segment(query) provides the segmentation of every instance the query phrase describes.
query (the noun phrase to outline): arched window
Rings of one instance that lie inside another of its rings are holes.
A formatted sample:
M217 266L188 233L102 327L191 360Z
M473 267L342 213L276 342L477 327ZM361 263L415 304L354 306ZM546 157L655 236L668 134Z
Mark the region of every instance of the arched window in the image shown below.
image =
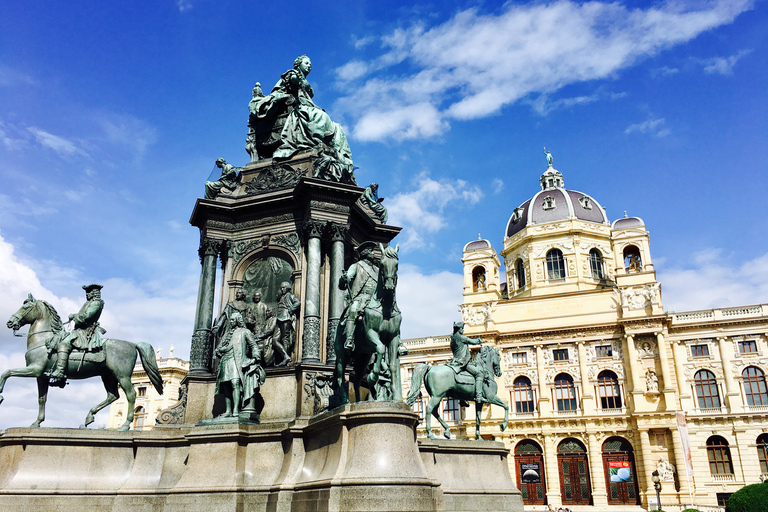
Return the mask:
M613 371L605 370L598 375L598 386L601 405L601 408L606 409L620 409L622 406L622 402L620 389L617 376Z
M710 437L706 443L711 475L733 474L731 456L727 441L723 437L715 435Z
M599 250L594 248L589 251L589 259L591 272L593 279L605 279L603 257Z
M625 266L627 273L634 272L642 272L642 262L639 249L633 245L629 245L624 249L623 253Z
M515 269L517 282L517 289L520 290L524 289L526 285L526 280L525 269L524 264L522 259L518 259L515 265Z
M715 408L719 408L721 407L717 383L715 376L713 373L707 370L699 370L694 377L696 392L698 399L698 404L700 409Z
M533 390L530 379L521 375L515 379L513 383L514 387L514 400L517 413L529 413L534 412Z
M563 279L566 277L564 260L562 252L558 249L552 249L547 253L546 258L548 275L548 279L552 280L559 279Z
M744 388L748 406L768 405L768 388L767 390L764 374L759 368L752 366L748 366L742 373Z
M573 379L569 374L561 373L555 377L555 391L558 411L571 411L577 409L575 389Z
M757 439L757 443L758 458L760 462L761 472L763 474L768 474L768 434L761 434Z
M134 413L134 430L143 430L147 414L143 407L137 407Z

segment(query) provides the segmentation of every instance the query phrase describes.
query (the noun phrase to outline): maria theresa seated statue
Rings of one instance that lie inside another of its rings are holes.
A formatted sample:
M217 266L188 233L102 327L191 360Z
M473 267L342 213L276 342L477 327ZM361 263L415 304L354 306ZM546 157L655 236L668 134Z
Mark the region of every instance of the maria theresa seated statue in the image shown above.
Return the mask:
M306 78L311 70L311 62L308 56L302 55L295 60L293 69L283 73L269 95L264 96L259 83L254 87L252 99L249 104L249 131L246 147L253 163L260 158L272 158L276 160L287 160L302 151L317 150L318 158L315 164L316 176L335 181L354 183L353 166L350 149L344 131L340 125L332 121L326 112L313 103L313 90Z

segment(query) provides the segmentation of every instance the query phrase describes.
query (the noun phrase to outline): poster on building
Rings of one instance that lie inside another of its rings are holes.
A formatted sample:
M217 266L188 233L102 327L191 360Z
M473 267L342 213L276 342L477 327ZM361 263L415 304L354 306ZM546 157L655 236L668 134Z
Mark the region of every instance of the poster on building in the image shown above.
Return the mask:
M677 426L678 432L680 436L683 454L683 457L685 461L687 476L690 477L694 475L691 456L691 452L688 434L686 418L686 413L683 411L677 411L676 414Z
M541 464L538 462L534 462L530 463L520 463L521 483L541 483Z
M610 483L626 482L630 483L633 482L631 467L631 463L628 461L609 461L608 464Z

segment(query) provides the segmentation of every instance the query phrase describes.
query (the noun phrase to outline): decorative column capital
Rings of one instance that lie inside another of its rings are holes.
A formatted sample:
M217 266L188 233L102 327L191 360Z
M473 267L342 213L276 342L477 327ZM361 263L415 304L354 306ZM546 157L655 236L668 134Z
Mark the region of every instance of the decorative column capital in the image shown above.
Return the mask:
M201 262L207 256L217 256L221 249L222 241L216 239L205 237L201 237L200 246L198 252Z
M315 220L307 220L303 226L304 233L307 238L321 238L327 222Z
M345 240L349 231L346 225L332 222L327 223L328 235L333 242Z
M232 242L229 240L225 240L220 243L219 257L222 270L225 269L227 261L232 255Z

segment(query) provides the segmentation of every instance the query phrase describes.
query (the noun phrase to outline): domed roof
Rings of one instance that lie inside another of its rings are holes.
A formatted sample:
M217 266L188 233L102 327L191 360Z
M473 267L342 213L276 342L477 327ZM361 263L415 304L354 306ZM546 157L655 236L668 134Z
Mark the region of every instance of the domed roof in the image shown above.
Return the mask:
M628 217L625 210L624 214L624 218L618 219L612 223L612 229L623 229L640 227L644 227L645 225L642 219L638 217Z
M463 252L473 251L478 250L491 248L492 247L489 241L481 238L478 233L478 239L474 241L467 243L464 247Z
M511 236L517 233L529 225L542 224L575 218L586 221L604 224L609 224L608 220L602 207L590 196L581 192L565 189L562 174L551 166L542 174L540 181L542 190L514 210L507 225L506 236Z

